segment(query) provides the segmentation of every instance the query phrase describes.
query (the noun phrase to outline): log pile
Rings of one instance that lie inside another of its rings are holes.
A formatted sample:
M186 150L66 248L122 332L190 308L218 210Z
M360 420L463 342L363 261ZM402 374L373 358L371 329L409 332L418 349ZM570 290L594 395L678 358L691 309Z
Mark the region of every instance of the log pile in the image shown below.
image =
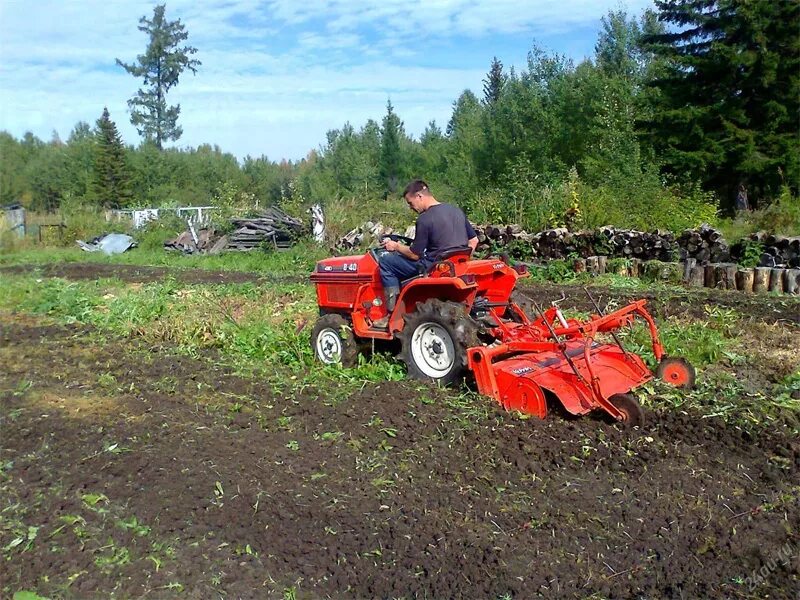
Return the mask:
M732 247L732 256L738 260L742 258L748 245L758 244L762 251L758 266L770 268L800 268L800 236L793 237L770 234L762 231L752 234Z
M176 250L186 254L203 253L216 254L227 244L227 236L219 236L213 228L204 228L197 230L190 223L188 228L174 239L165 241L164 248L170 250Z
M668 262L678 259L695 258L699 264L730 261L730 251L720 232L706 224L695 230L686 230L677 239L672 232L660 230L648 232L606 226L597 229L572 232L565 228L555 228L536 233L527 232L520 225L502 225L491 224L474 226L479 241L477 253L507 251L513 258L539 260L564 259L573 256L585 258L601 255L611 258L637 259L641 261L656 260ZM337 242L336 249L344 251L375 244L379 236L395 232L389 227L369 221L350 231ZM407 232L406 237L413 237L413 227Z
M750 293L781 292L791 294L800 294L800 237L787 237L753 234L752 239L763 244L762 267L745 268L735 264L737 244L730 248L719 230L705 224L698 228L685 230L679 237L667 231L646 232L604 226L596 230L572 232L564 228L555 228L532 234L515 225L486 225L474 227L479 239L477 250L479 256L489 253L506 252L513 258L542 263L551 260L571 259L574 271L600 274L608 272L635 277L686 284L690 286L744 291ZM352 251L361 247L377 244L380 236L396 232L380 223L367 222L340 239L337 245L338 250ZM413 239L414 230L411 226L403 234Z
M550 229L534 234L526 232L516 225L503 226L489 225L476 227L479 241L478 250L494 248L517 241L529 247L525 254L536 259L562 259L574 255L584 258L597 255L644 260L656 260L669 261L676 257L678 248L674 235L667 231L644 232L607 226L594 230L571 232L565 228Z
M291 217L277 207L270 207L254 218L235 218L230 220L236 229L229 235L221 235L212 228L196 229L191 221L187 222L187 229L177 237L164 243L165 250L177 250L186 254L199 253L215 254L224 250L247 251L262 247L271 247L277 249L284 249L290 247L296 239L306 232L306 228L301 220Z
M362 225L353 229L340 239L335 247L340 250L347 251L368 246L377 246L379 240L382 236L396 233L392 228L384 225L379 221L375 223L368 221Z
M800 294L800 269L791 268L749 267L743 267L733 263L711 263L707 265L693 265L687 260L684 271L684 281L691 287L702 287L743 291L747 293L759 293L774 292L792 294Z
M296 239L304 233L305 227L301 220L291 217L277 207L270 207L263 211L258 217L250 218L235 218L231 220L236 229L230 234L226 248L228 250L247 251L267 245L279 249L284 249L290 247Z
M684 262L641 261L637 259L626 260L618 258L609 260L604 256L583 258L573 260L573 269L579 273L601 274L608 273L640 278L651 281L661 281L677 284L682 282L691 287L701 287L757 293L775 292L796 295L800 294L800 268L774 268L764 267L746 268L730 262L699 265L696 259L688 259Z
M707 224L703 224L699 228L684 230L677 240L680 249L679 258L684 261L688 259L695 259L698 264L704 265L710 262L715 263L731 261L731 251L728 244L724 239L721 232Z

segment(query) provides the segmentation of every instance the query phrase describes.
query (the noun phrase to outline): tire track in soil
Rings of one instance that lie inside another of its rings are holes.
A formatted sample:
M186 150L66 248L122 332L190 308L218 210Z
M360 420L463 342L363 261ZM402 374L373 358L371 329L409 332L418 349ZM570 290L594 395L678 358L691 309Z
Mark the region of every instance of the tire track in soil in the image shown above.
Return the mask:
M745 431L687 413L648 415L655 425L639 432L623 431L595 419L523 421L494 409L465 423L445 403L446 393L430 387L421 393L409 382L371 384L337 402L334 389L310 389L285 395L261 382L242 379L208 361L168 355L153 349L130 350L117 341L89 348L85 330L13 322L0 324L0 356L19 357L0 377L2 464L13 460L3 484L28 511L25 523L38 525L42 540L60 524L60 515L84 514L90 526L104 523L81 505L80 494L103 492L114 506L153 528L148 540L109 524L97 541L58 536L62 551L50 553L48 543L38 543L0 569L0 590L58 591L40 583L46 573L54 583L82 570L68 595L163 596L165 585L179 580L188 597L278 597L298 580L298 598L456 598L535 597L694 598L797 597L800 563L779 563L756 590L741 582L755 570L775 561L787 542L798 546L800 443L779 431ZM104 574L93 562L107 537L131 550L131 562ZM177 554L157 571L146 557L151 540L172 540ZM110 393L96 382L98 373L112 374L118 386L113 411L101 411ZM131 450L117 454L99 452L113 440ZM12 393L21 379L34 382L25 394ZM163 379L174 380L174 389L164 390ZM0 548L9 542L4 530Z

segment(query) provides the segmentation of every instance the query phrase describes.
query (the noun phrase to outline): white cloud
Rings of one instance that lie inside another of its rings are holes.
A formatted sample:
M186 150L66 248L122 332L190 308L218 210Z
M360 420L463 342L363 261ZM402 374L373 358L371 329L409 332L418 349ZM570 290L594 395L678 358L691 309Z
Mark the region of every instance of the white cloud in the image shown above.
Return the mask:
M166 18L182 20L203 64L195 77L186 73L168 99L181 104L182 146L211 142L240 155L265 153L272 157L300 157L323 140L325 131L349 121L358 126L370 117L380 119L390 96L410 132L419 133L432 117L443 123L449 116L452 102L464 88L478 89L496 43L520 33L526 40L517 52L521 63L533 38L583 27L597 27L601 16L616 5L615 0L527 0L270 0L169 0ZM130 63L145 48L146 36L137 29L139 17L152 14L152 2L81 0L1 0L0 5L0 127L20 137L27 129L46 139L55 128L64 138L79 119L93 123L107 105L127 142L139 141L128 121L126 101L140 85L113 63L116 57ZM461 48L470 44L488 48L479 65L461 58ZM431 68L439 56L430 54L432 44L452 49L445 57L448 68ZM651 0L630 0L627 7L632 14L651 4Z

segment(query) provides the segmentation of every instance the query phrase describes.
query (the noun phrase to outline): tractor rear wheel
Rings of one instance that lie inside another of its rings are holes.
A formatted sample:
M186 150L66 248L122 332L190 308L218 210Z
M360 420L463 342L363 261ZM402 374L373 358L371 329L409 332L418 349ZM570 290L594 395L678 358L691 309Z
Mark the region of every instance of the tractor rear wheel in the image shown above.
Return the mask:
M458 303L431 299L417 305L415 311L404 316L405 325L399 336L402 344L401 358L407 366L409 378L448 385L456 382L463 378L468 368L467 349L479 345L477 334L478 326L466 313L465 306Z
M656 377L673 386L679 389L689 390L693 388L696 380L696 373L694 367L686 359L678 357L664 357L660 362L655 373Z
M629 394L614 394L607 400L623 414L622 422L628 427L639 426L643 426L645 421L644 416L644 412L636 398Z
M349 320L338 314L328 314L319 318L313 328L311 341L317 359L326 365L339 364L345 367L356 367L358 355L358 345Z

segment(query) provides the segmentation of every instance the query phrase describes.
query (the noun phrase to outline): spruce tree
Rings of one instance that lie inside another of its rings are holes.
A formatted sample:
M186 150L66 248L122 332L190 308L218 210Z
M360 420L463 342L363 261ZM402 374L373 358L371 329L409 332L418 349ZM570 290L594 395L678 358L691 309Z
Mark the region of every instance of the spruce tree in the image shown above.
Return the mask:
M134 76L143 78L144 86L127 102L131 110L131 121L140 135L160 149L165 141L178 140L184 131L176 124L180 113L180 105L167 106L166 99L168 92L178 83L180 75L187 69L194 73L201 62L190 57L197 52L196 48L189 46L178 46L188 38L188 34L180 20L170 21L165 20L165 5L157 5L154 9L153 17L150 21L145 17L140 18L139 30L149 35L149 41L145 54L137 56L136 63L128 65L116 58L116 63Z
M131 179L126 160L125 151L120 135L115 124L111 119L107 108L104 108L101 118L97 122L93 168L92 193L99 205L104 208L118 208L129 205L132 200Z
M800 103L800 5L796 0L658 0L659 19L673 26L666 32L648 37L649 48L666 62L662 72L654 82L657 92L653 116L645 125L652 137L652 144L665 160L668 171L703 181L708 187L718 192L729 206L740 183L745 183L751 191L751 198L775 196L784 182L797 190L800 173L800 143L797 125Z
M390 99L387 103L387 112L383 119L381 133L380 176L383 184L386 188L386 195L397 192L401 169L401 163L402 159L400 147L400 141L403 131L403 124L393 109Z
M483 80L484 102L487 106L492 106L499 100L506 80L506 76L503 71L503 66L501 61L495 56L492 61L490 69L485 79Z

